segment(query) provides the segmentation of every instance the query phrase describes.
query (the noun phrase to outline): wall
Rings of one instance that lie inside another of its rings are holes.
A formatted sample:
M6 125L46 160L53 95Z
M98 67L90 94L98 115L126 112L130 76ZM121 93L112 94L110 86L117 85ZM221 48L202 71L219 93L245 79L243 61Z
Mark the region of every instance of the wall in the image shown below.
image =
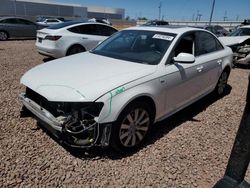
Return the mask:
M169 24L173 25L188 26L204 26L209 24L209 22L207 21L197 21L199 22L193 21L182 21L168 20L164 20L170 23ZM243 22L241 21L214 21L210 24L213 25L220 25L224 27L224 28L228 30L234 28L236 26L241 24ZM147 22L143 20L138 20L137 23L137 25L141 25Z
M30 0L24 1L26 0L0 0L0 16L21 16L25 17L48 16L54 16L72 18L76 17L87 18L102 18L104 17L110 19L124 19L125 11L124 9L106 7L90 6L86 7L79 5L72 5L51 3L47 3L41 0L40 1Z

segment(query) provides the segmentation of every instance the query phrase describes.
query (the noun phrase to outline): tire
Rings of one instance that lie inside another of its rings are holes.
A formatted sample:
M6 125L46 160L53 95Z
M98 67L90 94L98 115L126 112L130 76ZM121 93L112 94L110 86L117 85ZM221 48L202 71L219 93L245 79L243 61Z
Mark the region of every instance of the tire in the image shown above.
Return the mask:
M223 71L220 77L216 86L215 91L214 91L217 96L222 96L225 92L225 90L226 88L229 75L230 74L226 71Z
M86 51L82 46L79 45L75 45L71 47L70 48L67 52L66 56L67 54L67 56L79 53Z
M0 31L0 41L6 41L8 38L8 33L4 31Z
M111 147L113 147L116 151L120 152L124 152L133 151L139 148L145 139L147 135L151 125L153 121L152 111L150 107L147 103L139 102L134 102L129 105L122 111L117 120L112 126L111 141Z

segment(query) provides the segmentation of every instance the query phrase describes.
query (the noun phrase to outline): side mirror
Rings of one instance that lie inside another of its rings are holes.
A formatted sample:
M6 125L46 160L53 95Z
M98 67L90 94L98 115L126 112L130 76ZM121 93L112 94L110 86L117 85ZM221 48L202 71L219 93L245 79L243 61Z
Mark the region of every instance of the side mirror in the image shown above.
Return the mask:
M191 63L195 62L195 59L194 55L187 53L180 53L177 55L178 56L173 58L174 62L179 63Z

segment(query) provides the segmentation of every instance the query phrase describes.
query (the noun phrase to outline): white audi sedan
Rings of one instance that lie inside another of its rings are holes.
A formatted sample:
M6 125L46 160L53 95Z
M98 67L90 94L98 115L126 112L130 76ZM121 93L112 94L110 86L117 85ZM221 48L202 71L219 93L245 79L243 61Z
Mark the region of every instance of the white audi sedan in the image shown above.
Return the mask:
M111 35L117 31L116 29L110 26L105 24L89 22L75 21L69 21L48 27L41 30L37 31L37 35L36 46L39 53L49 57L58 58L78 53L90 50L94 48L98 43L104 40Z
M225 46L210 32L195 28L178 28L148 27L135 27L123 30L114 34L91 51L63 58L39 65L28 71L21 79L21 83L26 86L26 92L19 95L24 106L22 111L23 117L31 112L41 124L63 142L73 147L88 148L94 146L111 146L120 151L126 151L138 148L143 142L153 124L171 115L212 92L218 95L223 95L231 69L232 57L232 52L230 48Z

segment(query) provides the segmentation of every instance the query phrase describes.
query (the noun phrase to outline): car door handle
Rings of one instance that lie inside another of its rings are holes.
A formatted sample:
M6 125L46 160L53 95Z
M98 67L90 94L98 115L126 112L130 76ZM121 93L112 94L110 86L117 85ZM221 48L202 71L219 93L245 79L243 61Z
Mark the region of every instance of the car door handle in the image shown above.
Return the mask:
M197 72L200 72L198 73L202 72L204 67L203 66L199 66L198 68L197 66Z
M159 80L161 84L165 84L166 83L166 79L162 78L159 79Z
M217 62L220 66L222 62L222 59L218 59L220 60L217 60Z

